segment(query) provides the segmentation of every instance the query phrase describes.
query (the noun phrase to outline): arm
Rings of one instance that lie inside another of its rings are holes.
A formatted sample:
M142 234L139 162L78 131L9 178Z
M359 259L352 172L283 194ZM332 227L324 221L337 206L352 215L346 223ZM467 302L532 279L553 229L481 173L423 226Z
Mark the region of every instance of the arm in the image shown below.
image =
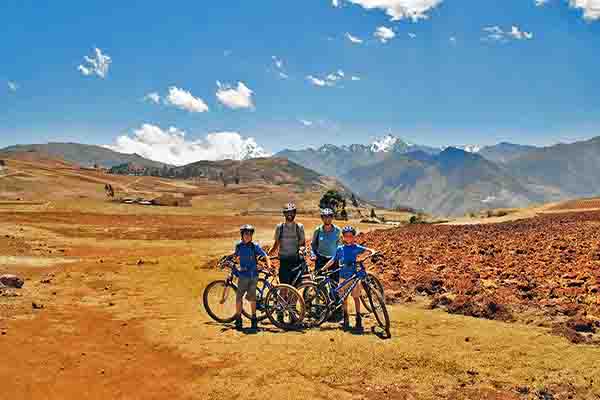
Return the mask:
M299 248L301 252L306 248L306 241L304 227L305 226L301 225L299 227Z
M332 258L324 265L321 271L325 271L329 269L333 266L335 262L335 258Z
M371 257L378 252L374 250L369 248L367 248L365 247L363 252L360 257L357 257L357 262L363 263L362 262ZM369 252L371 254L364 256L363 256L365 252Z
M319 230L318 228L314 231L313 236L311 243L311 260L316 260L317 256L315 250L318 248Z
M271 256L278 251L280 246L279 237L279 231L280 227L278 225L275 230L274 242L273 246L269 249L268 254L268 256Z

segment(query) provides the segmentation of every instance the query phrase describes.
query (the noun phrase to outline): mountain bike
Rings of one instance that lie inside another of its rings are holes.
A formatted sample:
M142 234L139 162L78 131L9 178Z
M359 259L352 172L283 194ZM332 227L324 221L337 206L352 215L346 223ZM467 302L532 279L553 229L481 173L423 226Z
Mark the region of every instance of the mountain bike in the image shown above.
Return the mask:
M290 285L274 284L272 275L267 271L260 271L266 278L259 278L260 290L257 284L257 317L264 321L265 315L276 326L285 330L297 329L301 325L305 312L304 302L299 292ZM232 256L224 256L218 263L218 268L230 270L225 280L212 281L205 289L203 295L203 305L210 317L219 323L230 323L234 321L236 316L236 311L235 307L237 287L235 282L239 276L238 268ZM243 308L243 314L250 319L250 312Z
M367 272L367 275L365 279L362 283L364 290L361 294L361 303L369 313L373 312L371 305L366 294L366 286L370 286L374 290L378 291L383 299L385 299L384 287L382 283L377 276L370 272ZM314 282L318 284L324 280L324 274L320 271L316 271L313 276ZM379 253L375 253L368 258L377 258L381 259L382 255ZM333 275L340 270L332 271L331 275ZM328 282L332 283L335 281L333 278ZM327 288L327 292L328 294L331 288Z
M334 312L342 307L344 301L358 284L362 284L363 288L366 293L367 300L380 328L390 337L390 321L389 314L386 307L384 298L378 290L368 283L368 275L362 262L357 263L357 271L350 277L337 285L332 282L332 275L340 270L328 271L323 273L323 279L316 283L316 287L311 286L305 290L301 292L308 310L307 318L307 323L311 323L314 326L319 326L326 321Z

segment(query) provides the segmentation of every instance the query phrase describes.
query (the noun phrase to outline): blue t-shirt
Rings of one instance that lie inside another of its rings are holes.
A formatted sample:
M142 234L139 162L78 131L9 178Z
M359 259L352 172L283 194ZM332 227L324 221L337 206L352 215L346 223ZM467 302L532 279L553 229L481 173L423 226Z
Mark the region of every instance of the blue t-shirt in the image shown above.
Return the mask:
M334 261L339 262L341 265L340 277L344 278L348 278L352 276L356 271L356 260L359 255L363 253L367 250L365 247L355 244L353 245L349 245L339 246L334 257Z
M240 277L246 277L253 278L258 276L257 265L257 257L261 256L266 257L267 255L263 249L257 244L253 242L246 243L240 242L235 246L235 256L240 257Z
M325 231L323 225L316 229L313 235L313 239L311 245L311 249L312 255L317 255L330 258L334 257L338 247L341 243L341 230L337 226L333 225L333 229L329 232Z

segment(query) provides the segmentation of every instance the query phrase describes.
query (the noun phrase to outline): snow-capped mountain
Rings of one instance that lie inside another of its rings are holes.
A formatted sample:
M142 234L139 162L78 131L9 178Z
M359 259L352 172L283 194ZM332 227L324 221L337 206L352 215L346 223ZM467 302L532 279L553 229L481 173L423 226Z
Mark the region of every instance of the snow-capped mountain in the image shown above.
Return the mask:
M398 137L388 134L383 137L375 140L371 143L370 148L371 152L388 152L393 150L394 146L400 142L404 143Z
M479 153L483 147L483 146L473 144L469 144L467 145L463 145L445 146L441 149L444 150L449 147L453 147L464 151L470 153Z
M272 155L264 150L265 149L257 144L252 138L248 138L241 147L238 153L233 155L232 159L242 160L246 160L255 158L259 158L268 157Z

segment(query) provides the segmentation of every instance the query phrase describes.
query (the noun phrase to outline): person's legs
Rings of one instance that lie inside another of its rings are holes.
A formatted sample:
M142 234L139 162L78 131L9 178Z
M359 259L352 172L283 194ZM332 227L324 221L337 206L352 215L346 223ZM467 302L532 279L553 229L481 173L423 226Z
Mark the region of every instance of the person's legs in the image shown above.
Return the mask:
M361 310L361 302L360 298L361 294L361 290L360 283L355 286L355 287L352 292L352 296L354 300L355 307L356 313L356 329L358 330L362 330L362 318L360 310Z
M242 319L242 315L243 299L244 295L248 292L249 279L247 278L240 277L238 284L238 289L236 295L236 313L235 326L237 330L242 329L243 324Z
M257 284L258 278L253 278L249 280L247 291L246 298L250 305L251 311L251 329L257 329L256 306L256 298Z

